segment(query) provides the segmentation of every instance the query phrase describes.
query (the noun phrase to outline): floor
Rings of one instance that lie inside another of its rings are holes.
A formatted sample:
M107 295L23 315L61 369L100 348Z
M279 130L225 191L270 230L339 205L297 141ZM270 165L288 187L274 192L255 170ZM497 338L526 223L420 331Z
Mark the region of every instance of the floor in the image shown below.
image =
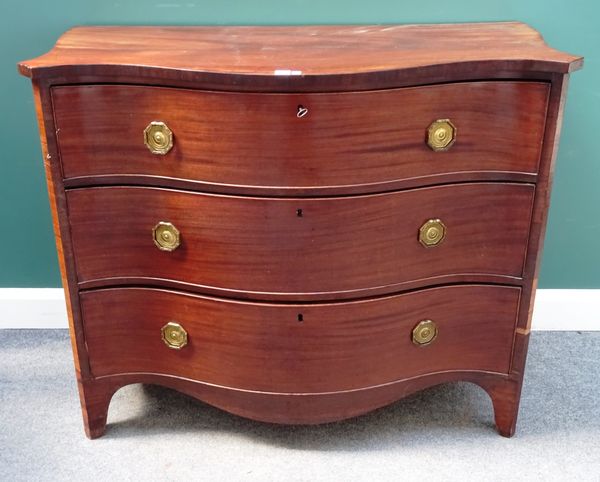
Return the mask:
M378 411L349 421L313 427L286 427L253 422L226 413L161 387L136 385L123 388L114 396L109 413L109 427L104 438L89 442L83 433L67 331L61 330L0 330L0 480L12 481L59 480L211 480L301 481L454 480L555 480L600 481L600 332L533 332L516 436L511 439L500 437L493 429L491 403L484 391L466 382L435 387Z

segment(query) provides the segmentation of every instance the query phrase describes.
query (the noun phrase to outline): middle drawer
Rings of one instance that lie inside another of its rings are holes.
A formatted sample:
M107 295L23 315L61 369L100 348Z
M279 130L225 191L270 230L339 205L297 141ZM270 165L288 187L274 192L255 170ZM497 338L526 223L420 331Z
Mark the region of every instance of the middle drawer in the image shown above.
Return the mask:
M534 187L528 184L491 183L471 183L424 188L376 195L323 198L264 198L218 195L145 187L102 187L70 190L67 196L78 280L82 288L103 285L128 284L180 285L238 297L275 298L341 298L400 289L412 282L424 284L455 281L479 275L501 278L521 278L527 244Z

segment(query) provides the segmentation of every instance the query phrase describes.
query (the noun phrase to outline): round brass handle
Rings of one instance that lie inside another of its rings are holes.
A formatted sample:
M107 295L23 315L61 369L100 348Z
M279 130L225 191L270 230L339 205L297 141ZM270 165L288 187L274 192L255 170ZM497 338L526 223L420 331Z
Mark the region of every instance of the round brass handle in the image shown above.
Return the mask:
M431 247L439 245L444 240L447 229L443 222L439 219L429 219L419 228L419 240L424 247Z
M156 246L163 251L173 251L179 247L180 243L180 232L172 223L161 221L155 225L152 231L153 233L153 239Z
M165 155L170 151L173 146L173 134L170 128L162 121L153 121L144 129L144 143L153 154Z
M187 345L188 341L188 335L185 329L179 324L174 321L169 322L161 328L161 337L163 341L169 348L174 349L180 349Z
M431 123L427 130L427 143L430 148L435 151L443 151L449 149L456 140L457 129L449 119L438 119Z
M415 326L412 332L412 339L414 344L421 346L427 345L434 341L437 336L438 332L437 326L435 322L431 320L422 320Z

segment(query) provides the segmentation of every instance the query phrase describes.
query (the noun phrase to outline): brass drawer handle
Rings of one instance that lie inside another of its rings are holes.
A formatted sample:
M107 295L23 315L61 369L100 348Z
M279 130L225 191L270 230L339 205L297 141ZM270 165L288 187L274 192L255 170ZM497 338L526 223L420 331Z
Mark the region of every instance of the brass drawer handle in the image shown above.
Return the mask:
M448 149L452 146L456 139L457 129L449 119L438 119L431 123L427 130L427 143L430 148L435 151L443 151Z
M439 245L445 238L447 229L443 222L439 219L429 219L419 228L419 240L424 247L431 247Z
M161 221L155 225L152 231L153 233L153 239L156 246L161 250L171 252L178 248L180 244L180 232L172 223Z
M179 324L174 321L169 322L161 328L161 337L163 341L169 348L174 349L180 349L186 346L188 342L188 335L185 329Z
M153 154L165 155L170 151L173 146L173 134L170 128L162 121L153 121L144 129L144 143Z
M437 326L435 322L431 320L422 320L415 326L412 332L412 337L413 343L419 346L424 346L429 344L433 342L437 336L438 332Z

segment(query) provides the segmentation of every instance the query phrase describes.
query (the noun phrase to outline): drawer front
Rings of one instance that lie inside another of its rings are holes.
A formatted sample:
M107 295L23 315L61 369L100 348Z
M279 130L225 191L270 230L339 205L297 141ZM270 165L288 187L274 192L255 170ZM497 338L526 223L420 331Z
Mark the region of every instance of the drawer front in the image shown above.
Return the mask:
M508 374L520 288L512 287L468 285L436 288L383 298L342 303L291 305L229 301L153 289L129 288L88 291L81 294L85 334L93 376L141 372L168 374L239 389L294 393L348 390L376 385L428 373L451 370L478 370ZM173 350L164 342L161 330L168 323L176 323L187 332L187 345ZM432 320L438 335L427 345L415 345L412 332L421 320Z
M207 92L154 87L114 85L90 85L53 88L53 101L64 176L69 179L83 176L140 175L164 177L159 182L167 183L171 177L230 186L251 186L257 188L309 188L321 187L345 189L362 185L374 191L380 183L442 175L488 171L530 173L537 172L545 121L548 84L533 82L474 82L366 92L307 94L256 94ZM447 151L433 151L427 144L427 129L436 119L450 119L456 130L456 140ZM153 121L163 121L172 132L173 146L166 154L153 154L144 142L144 129ZM299 105L307 109L306 115L299 117Z
M304 294L319 296L329 293L341 296L376 287L386 287L393 292L401 283L426 279L428 285L445 276L484 274L521 277L528 236L534 186L525 184L469 183L411 190L386 194L327 198L262 198L215 195L155 188L129 187L99 187L68 191L67 200L79 283L112 284L158 283L167 280L232 292L237 297L241 291L268 299L272 296ZM445 229L445 237L438 245L427 247L420 240L420 228L432 219L439 219ZM171 242L178 235L180 245L172 251L161 250L152 232L155 227L160 238L164 223L170 223L177 231L171 230Z

